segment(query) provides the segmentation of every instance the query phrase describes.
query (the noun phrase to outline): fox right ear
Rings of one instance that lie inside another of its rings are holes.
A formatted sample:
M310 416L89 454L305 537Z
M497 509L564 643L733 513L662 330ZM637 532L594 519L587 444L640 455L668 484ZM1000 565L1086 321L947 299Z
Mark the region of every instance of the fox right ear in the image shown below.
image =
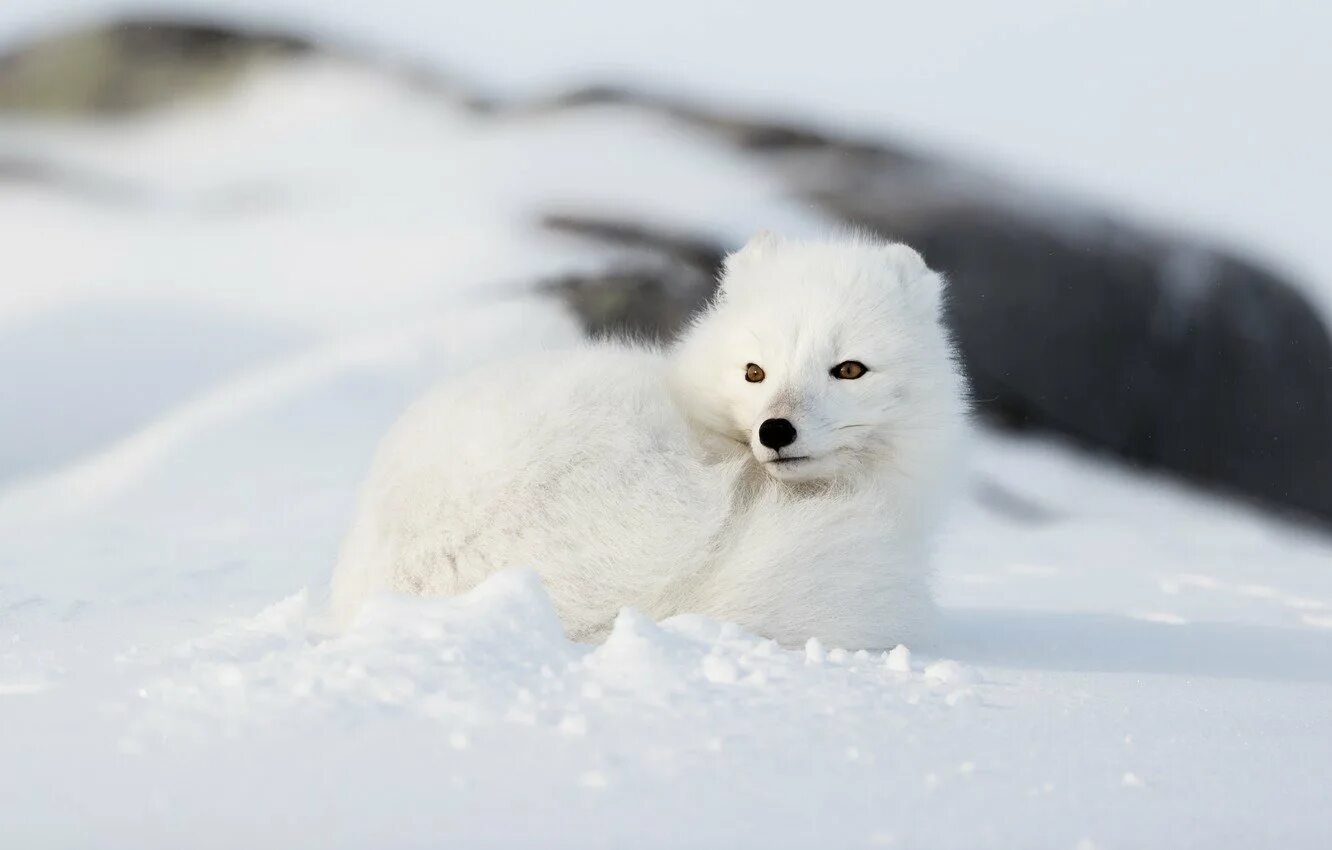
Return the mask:
M750 263L761 258L780 242L779 236L766 229L758 232L752 237L738 250L728 255L723 262L723 287L731 275L741 270Z
M891 267L895 268L905 291L914 304L927 314L938 317L946 283L943 276L929 268L923 257L915 250L904 244L895 243L885 246Z

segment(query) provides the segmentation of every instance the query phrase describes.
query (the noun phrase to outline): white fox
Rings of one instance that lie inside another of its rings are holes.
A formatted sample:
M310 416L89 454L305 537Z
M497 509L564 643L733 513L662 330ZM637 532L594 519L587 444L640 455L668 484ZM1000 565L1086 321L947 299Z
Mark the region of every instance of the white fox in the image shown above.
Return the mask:
M657 619L690 612L729 621L790 646L814 637L846 648L884 648L920 637L933 615L928 544L956 473L966 420L963 384L940 314L943 280L909 247L861 238L823 241L785 240L763 233L727 259L717 296L669 351L605 343L561 353L493 363L424 397L405 414L380 449L333 581L334 613L347 623L366 595L385 590L434 595L461 594L500 569L527 567L539 574L571 638L602 638L621 607L632 606Z

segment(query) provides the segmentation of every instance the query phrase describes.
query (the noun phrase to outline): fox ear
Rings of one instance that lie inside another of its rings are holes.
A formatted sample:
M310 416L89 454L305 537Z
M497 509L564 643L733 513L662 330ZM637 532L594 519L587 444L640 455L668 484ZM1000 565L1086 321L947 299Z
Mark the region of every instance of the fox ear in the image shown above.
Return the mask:
M780 238L771 231L765 229L759 231L753 236L738 250L727 256L724 261L724 269L730 271L748 262L762 257L778 244Z
M943 276L930 269L921 255L906 244L895 243L885 246L890 264L895 270L905 292L913 305L925 313L935 316L939 314L946 285Z
M721 282L723 291L728 289L733 277L742 272L745 267L769 254L774 247L779 243L780 238L770 231L765 229L758 232L753 236L738 250L728 255L723 262L723 272Z

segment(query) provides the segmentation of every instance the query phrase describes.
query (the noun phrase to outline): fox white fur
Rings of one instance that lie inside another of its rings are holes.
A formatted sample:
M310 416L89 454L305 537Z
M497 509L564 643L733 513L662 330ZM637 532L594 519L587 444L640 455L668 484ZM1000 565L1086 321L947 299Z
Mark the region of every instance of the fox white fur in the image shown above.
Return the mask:
M953 478L966 418L963 385L940 315L943 280L909 247L864 239L795 241L761 234L727 260L717 296L669 351L603 342L565 353L498 361L426 395L397 423L381 447L333 581L334 612L347 622L366 595L384 590L433 595L463 593L500 569L523 567L537 571L572 638L603 637L621 607L632 606L657 619L690 612L734 622L790 646L814 637L847 648L883 648L921 637L933 614L928 545ZM790 421L796 440L778 452L759 442L759 424L776 417ZM868 367L857 379L839 379L832 372L846 360ZM747 380L750 363L761 367L762 381Z

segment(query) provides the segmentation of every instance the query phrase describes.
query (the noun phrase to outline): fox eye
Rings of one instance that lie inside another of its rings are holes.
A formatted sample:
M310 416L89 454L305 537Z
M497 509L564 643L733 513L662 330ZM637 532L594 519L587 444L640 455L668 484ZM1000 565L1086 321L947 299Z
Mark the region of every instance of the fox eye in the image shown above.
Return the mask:
M746 365L745 376L746 381L753 383L763 382L765 376L765 372L761 367L754 363L750 363Z
M851 360L845 361L833 367L829 372L833 377L844 380L854 380L863 376L868 370L862 362Z

